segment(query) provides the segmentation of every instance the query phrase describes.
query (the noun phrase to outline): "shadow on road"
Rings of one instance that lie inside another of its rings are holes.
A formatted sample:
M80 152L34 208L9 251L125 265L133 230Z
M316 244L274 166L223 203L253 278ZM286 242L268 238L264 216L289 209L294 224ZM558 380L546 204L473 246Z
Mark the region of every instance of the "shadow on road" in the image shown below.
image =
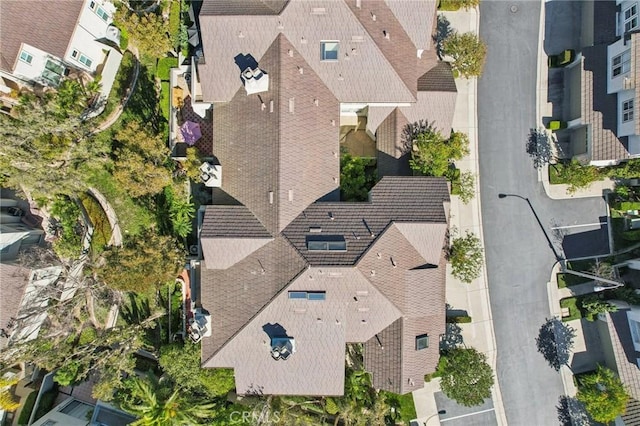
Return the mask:
M573 328L565 324L557 318L551 318L546 320L544 324L540 327L539 334L536 340L538 350L553 369L559 371L562 365L568 365L569 358L573 345L576 332Z
M560 397L557 407L556 407L558 414L558 419L561 426L588 426L594 424L587 413L583 404L575 398L564 395Z

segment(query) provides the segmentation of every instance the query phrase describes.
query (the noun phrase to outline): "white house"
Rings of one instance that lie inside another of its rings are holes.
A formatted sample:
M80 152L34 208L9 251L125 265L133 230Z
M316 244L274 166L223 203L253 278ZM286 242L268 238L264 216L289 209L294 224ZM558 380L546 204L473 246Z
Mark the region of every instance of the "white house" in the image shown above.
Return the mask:
M0 49L0 93L6 110L10 108L16 93L21 87L39 85L56 88L65 76L75 75L80 76L101 77L102 95L107 97L113 84L122 56L119 50L120 32L111 22L116 7L108 0L90 0L76 1L53 0L45 2L17 1L0 1L0 38L2 42Z

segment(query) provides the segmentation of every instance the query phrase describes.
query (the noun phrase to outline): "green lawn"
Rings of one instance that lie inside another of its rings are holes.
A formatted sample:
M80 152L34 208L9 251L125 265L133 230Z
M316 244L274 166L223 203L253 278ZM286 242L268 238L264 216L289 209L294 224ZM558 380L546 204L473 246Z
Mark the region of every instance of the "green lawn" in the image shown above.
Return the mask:
M396 424L404 424L409 425L411 420L415 419L417 416L412 393L401 395L385 391L380 391L380 394L386 396L387 402L391 407L395 408L397 415L395 419Z
M178 67L178 59L174 57L166 57L159 59L157 69L157 76L162 82L169 81L170 77L170 69Z
M579 299L575 297L571 297L560 300L560 304L561 308L569 308L570 315L567 317L563 317L561 321L569 321L582 318L583 316L580 307L579 303Z
M582 277L571 274L557 273L557 280L558 288L562 288L569 287L581 284L590 281L586 278Z
M161 91L160 108L163 116L168 123L170 116L170 107L169 103L171 94L170 93L170 83L163 81L161 84Z

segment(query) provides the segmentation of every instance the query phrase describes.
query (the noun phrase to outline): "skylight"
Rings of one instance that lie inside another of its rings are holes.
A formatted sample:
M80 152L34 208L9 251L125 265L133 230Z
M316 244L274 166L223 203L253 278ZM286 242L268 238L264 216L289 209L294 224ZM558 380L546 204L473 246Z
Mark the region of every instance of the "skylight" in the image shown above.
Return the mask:
M337 41L321 41L321 60L326 61L338 61L339 42Z
M310 251L346 251L347 247L346 242L343 236L329 235L324 235L320 236L311 236L307 237L307 249Z

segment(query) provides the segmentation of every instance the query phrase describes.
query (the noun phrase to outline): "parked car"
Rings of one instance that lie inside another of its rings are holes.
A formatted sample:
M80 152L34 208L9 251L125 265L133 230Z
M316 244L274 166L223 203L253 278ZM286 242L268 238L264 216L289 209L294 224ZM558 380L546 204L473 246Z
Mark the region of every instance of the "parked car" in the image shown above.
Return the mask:
M555 55L550 55L548 58L548 64L549 68L559 68L564 67L570 64L575 58L575 50L571 49L568 49L559 54Z

